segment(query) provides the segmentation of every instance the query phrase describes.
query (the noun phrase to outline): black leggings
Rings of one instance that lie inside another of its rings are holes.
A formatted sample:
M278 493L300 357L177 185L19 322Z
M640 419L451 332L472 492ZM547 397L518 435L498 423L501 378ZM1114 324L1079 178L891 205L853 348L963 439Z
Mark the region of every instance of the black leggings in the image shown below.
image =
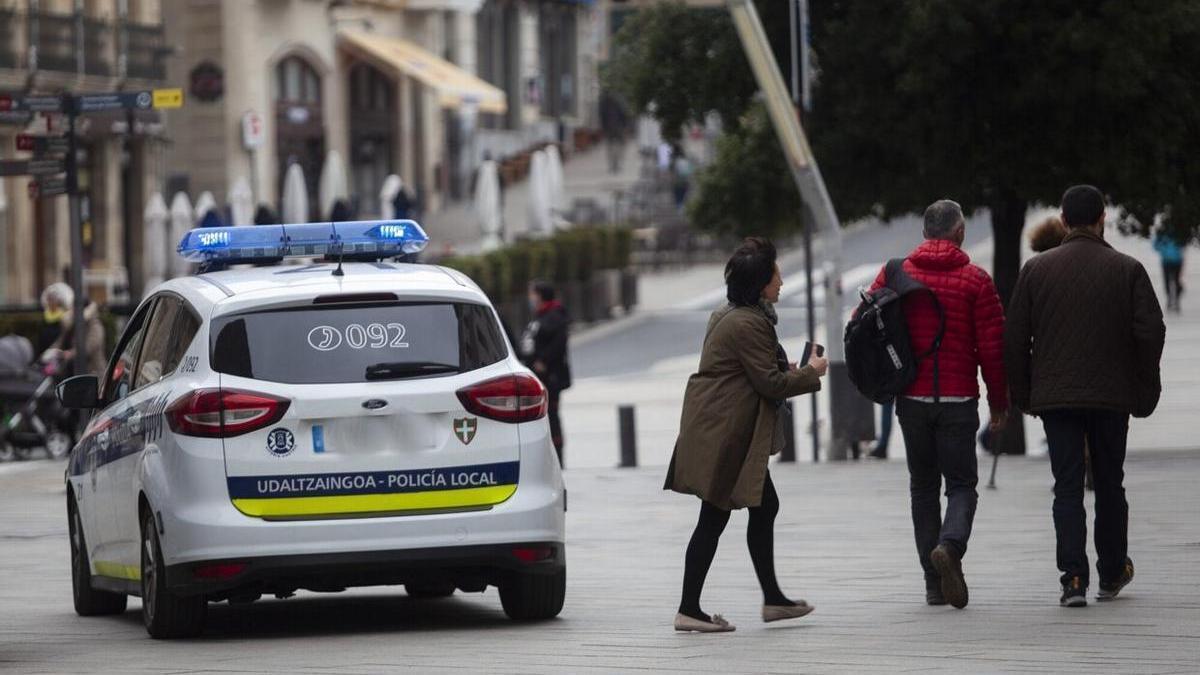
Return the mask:
M699 519L687 549L682 596L679 612L688 616L708 620L700 608L700 597L706 577L716 552L719 539L730 517L730 512L706 502L702 502ZM764 605L792 605L779 588L775 575L773 555L773 526L779 507L778 496L768 471L765 478L761 506L749 508L749 521L747 531L747 544L764 597Z

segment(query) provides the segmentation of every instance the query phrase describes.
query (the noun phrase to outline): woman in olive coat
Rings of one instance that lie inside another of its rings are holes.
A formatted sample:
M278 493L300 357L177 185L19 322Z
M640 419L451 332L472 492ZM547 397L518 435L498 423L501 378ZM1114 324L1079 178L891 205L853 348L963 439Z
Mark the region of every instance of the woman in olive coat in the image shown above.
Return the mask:
M784 399L818 391L827 367L826 359L815 355L802 367L787 361L775 331L777 317L774 309L782 284L774 246L764 238L747 238L734 253L725 268L728 304L714 312L708 324L698 371L688 379L679 434L664 487L702 499L699 520L687 549L682 598L675 622L676 631L729 632L735 628L718 615L710 616L701 611L699 600L703 584L731 509L750 508L747 542L764 598L762 617L765 622L798 617L813 611L803 600L792 601L783 594L776 581L773 557L773 524L780 505L768 471L768 458L783 448L785 424L779 418Z

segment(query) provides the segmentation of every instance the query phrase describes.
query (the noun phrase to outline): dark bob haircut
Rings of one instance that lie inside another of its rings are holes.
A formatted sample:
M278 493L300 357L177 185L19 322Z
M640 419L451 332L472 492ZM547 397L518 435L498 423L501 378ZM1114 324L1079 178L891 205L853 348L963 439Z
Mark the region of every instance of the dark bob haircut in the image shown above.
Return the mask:
M539 297L542 302L549 302L555 300L557 295L554 285L548 281L539 279L530 282L530 289Z
M727 263L725 270L725 277L727 288L727 298L732 304L740 306L750 306L758 304L765 288L774 277L777 255L776 248L770 240L762 237L747 237L737 248Z
M1075 228L1090 226L1096 224L1103 214L1105 206L1103 194L1096 187L1089 185L1076 185L1067 189L1062 197L1061 206L1063 219L1068 227Z

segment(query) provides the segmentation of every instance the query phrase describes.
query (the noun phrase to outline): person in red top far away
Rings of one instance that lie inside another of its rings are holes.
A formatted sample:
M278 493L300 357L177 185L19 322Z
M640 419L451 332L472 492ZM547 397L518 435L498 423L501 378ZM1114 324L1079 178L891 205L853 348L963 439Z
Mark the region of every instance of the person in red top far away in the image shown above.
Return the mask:
M968 591L960 562L965 555L978 499L976 442L980 369L987 389L992 431L1002 428L1007 421L1008 397L1003 355L1004 313L992 278L961 249L965 234L965 220L960 205L945 198L930 205L924 212L924 242L906 257L902 271L931 290L940 302L945 319L945 331L938 351L919 362L917 379L896 401L896 409L905 442L910 479L911 509L917 550L925 578L927 604L964 608L968 602ZM907 296L903 306L914 355L929 352L939 331L940 319L932 299L923 293ZM943 476L946 483L947 509L943 520L939 491ZM885 273L881 271L871 290L885 286Z

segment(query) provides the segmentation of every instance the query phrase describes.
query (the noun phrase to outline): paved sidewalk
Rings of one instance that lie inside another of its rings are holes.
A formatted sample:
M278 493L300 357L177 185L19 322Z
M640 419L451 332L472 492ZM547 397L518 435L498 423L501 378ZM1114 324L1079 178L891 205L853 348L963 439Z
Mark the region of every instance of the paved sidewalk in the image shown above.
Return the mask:
M1126 467L1131 514L1131 552L1138 576L1117 601L1076 610L1059 608L1052 522L1049 465L1039 459L1004 459L997 491L983 491L970 552L964 562L972 600L966 610L926 607L909 525L906 471L896 463L773 466L772 471L783 505L776 529L777 570L785 590L818 606L808 618L766 626L757 620L760 596L744 542L745 512L733 515L702 598L706 609L723 613L740 627L736 633L713 636L675 634L669 626L678 600L683 552L697 511L696 499L661 491L662 469L568 470L568 600L559 620L520 626L505 619L495 590L438 601L413 601L396 589L366 589L339 595L304 593L285 601L269 600L242 607L211 606L209 630L198 641L150 641L141 625L137 599L122 617L78 618L71 609L61 463L0 464L0 569L0 671L18 673L368 673L391 672L583 673L601 672L828 673L1200 673L1200 499L1200 455L1154 453L1133 457Z

